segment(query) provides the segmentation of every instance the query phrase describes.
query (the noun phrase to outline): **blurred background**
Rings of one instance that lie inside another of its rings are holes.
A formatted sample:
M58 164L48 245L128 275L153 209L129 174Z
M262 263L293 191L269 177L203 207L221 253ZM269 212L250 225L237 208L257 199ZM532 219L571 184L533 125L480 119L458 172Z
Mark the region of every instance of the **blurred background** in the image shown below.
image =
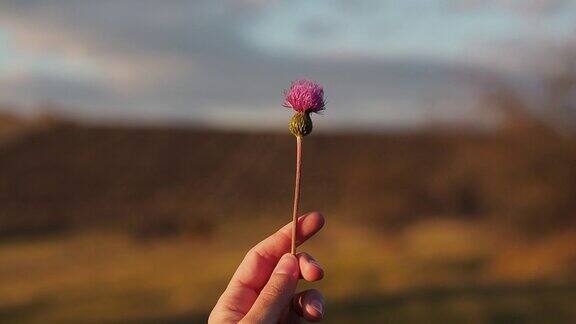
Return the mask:
M282 92L294 78L308 77L325 85L329 109L315 118L315 132L304 141L302 210L321 210L327 217L327 228L302 248L317 257L328 272L324 281L311 285L324 291L328 304L326 323L576 323L576 0L521 0L285 1L275 0L121 1L1 0L0 5L0 323L202 323L248 248L290 220L294 170L294 138L286 131L291 112L281 106Z

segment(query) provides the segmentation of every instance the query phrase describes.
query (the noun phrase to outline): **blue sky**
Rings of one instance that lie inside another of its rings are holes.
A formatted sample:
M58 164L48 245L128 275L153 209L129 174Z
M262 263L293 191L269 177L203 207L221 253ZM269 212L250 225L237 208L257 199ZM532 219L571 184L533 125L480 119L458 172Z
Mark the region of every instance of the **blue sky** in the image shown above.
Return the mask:
M539 77L553 65L555 55L576 38L576 0L406 0L400 1L216 0L176 1L130 0L75 1L59 0L7 0L0 3L0 99L10 110L27 114L47 109L69 117L95 121L200 123L215 126L237 128L281 128L290 114L281 108L281 91L295 78L307 76L325 84L330 106L319 127L402 127L422 124L431 119L475 118L474 111L486 82L522 83ZM51 102L51 108L41 108L45 102Z

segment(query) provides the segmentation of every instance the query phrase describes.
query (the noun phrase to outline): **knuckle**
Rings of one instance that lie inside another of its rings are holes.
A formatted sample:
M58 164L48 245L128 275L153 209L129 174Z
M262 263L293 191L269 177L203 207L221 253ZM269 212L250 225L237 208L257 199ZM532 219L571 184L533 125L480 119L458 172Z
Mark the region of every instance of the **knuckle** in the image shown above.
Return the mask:
M245 256L245 259L260 260L268 260L269 256L264 252L260 244L257 244L257 245L253 247L249 250L248 251Z
M266 291L262 291L259 297L260 300L263 305L269 305L274 304L274 302L278 299L278 295L275 295Z
M261 295L264 300L273 300L284 294L285 290L281 287L277 285L270 285L261 291Z
M249 249L245 255L244 260L247 260L253 258L257 256L256 248L254 247L253 247Z

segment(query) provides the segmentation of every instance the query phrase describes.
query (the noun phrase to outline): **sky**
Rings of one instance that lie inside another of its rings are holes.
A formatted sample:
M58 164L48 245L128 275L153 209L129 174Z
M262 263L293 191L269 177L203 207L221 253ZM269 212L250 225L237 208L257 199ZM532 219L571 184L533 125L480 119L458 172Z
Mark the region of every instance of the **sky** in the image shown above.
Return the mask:
M296 78L311 78L325 85L328 107L318 127L353 128L409 127L437 120L476 118L474 112L487 84L504 82L521 86L553 68L553 54L574 40L576 33L576 1L566 0L294 0L163 0L0 0L0 109L23 114L50 113L92 122L167 123L192 123L224 128L284 128L291 113L282 107L282 91Z

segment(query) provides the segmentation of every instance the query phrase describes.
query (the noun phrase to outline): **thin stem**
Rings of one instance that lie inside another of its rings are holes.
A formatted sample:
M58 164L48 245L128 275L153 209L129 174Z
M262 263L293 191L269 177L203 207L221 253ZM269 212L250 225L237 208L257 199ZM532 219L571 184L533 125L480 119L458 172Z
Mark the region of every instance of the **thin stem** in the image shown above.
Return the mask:
M294 193L293 216L292 236L291 249L291 253L296 256L296 250L298 226L299 203L300 197L300 180L301 176L302 154L302 137L296 135L296 165L295 188Z

